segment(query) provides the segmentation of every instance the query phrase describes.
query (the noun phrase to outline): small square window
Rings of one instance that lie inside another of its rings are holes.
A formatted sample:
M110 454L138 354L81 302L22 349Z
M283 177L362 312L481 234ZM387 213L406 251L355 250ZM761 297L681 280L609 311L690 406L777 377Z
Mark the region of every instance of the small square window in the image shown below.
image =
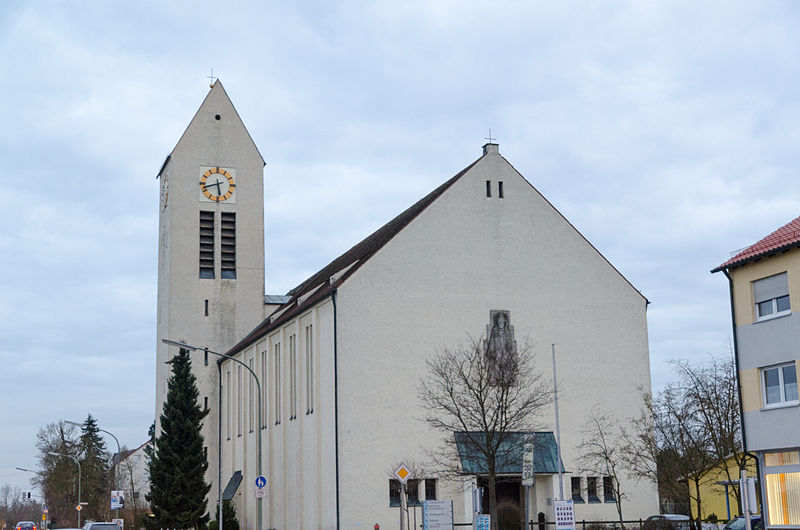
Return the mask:
M785 315L790 313L791 309L787 273L783 272L775 275L757 280L752 283L754 301L756 312L756 320L763 320Z

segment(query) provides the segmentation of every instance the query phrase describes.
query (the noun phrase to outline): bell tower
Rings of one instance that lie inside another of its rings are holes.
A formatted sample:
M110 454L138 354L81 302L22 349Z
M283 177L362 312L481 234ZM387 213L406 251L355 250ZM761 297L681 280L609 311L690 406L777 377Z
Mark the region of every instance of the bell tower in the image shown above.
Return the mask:
M158 175L160 182L156 360L156 434L159 435L159 419L166 397L170 366L164 363L176 353L175 348L162 343L162 338L177 340L223 353L255 327L265 317L263 159L220 82L216 81L175 147L167 157ZM203 435L209 455L217 455L218 399L218 374L214 356L209 356L209 366L204 366L202 352L193 352L193 370L198 383L200 405L211 409L204 422ZM210 456L207 481L216 483L217 458Z

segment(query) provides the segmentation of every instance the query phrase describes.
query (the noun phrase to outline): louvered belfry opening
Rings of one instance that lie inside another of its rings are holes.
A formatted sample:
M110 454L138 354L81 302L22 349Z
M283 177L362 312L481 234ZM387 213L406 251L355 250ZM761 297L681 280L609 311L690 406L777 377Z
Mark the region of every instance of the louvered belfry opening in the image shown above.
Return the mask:
M235 212L221 212L221 279L236 279L236 216Z
M215 278L214 267L214 211L199 211L199 278Z

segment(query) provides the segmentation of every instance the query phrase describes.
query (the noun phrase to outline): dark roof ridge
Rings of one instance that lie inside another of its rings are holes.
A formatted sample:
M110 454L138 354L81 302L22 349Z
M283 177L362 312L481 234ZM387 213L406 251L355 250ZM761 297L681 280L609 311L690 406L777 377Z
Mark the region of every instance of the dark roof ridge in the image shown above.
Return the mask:
M285 304L275 310L272 315L280 313L274 321L270 315L226 353L230 356L244 349L264 334L282 324L326 297L336 289L371 257L412 221L482 159L488 155L484 154L438 187L345 252L289 292L291 299ZM298 300L313 289L317 291L301 301ZM333 277L345 270L337 279ZM320 290L322 283L328 284Z

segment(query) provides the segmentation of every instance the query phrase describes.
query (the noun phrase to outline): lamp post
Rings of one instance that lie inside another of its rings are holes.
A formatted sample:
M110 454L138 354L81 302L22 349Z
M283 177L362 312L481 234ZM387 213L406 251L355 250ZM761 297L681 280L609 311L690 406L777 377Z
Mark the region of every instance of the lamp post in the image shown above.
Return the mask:
M257 447L257 475L262 476L262 442L261 429L264 424L262 413L262 395L261 384L259 378L247 364L231 356L217 352L208 349L190 345L184 342L176 341L168 339L162 339L163 343L185 349L189 351L201 350L235 362L239 364L245 368L255 380L257 386L258 410ZM257 506L257 530L262 530L262 497L256 498ZM222 525L222 509L221 480L218 478L219 498L219 518L220 528ZM219 465L221 471L221 463L222 445L220 442L218 450L220 462ZM217 414L222 414L220 409Z
M45 509L45 514L43 515L44 527L45 529L49 526L46 517L46 511L47 503L44 495L45 487L43 482L39 485L41 486L42 496L41 498L43 506ZM16 467L16 469L21 471L33 473L40 476L43 474L42 472L20 467Z
M111 436L115 440L117 447L117 452L115 456L114 472L113 477L113 487L116 491L118 489L117 484L117 475L121 449L120 444L117 438L114 434L107 430L98 427L97 430L105 433ZM84 424L68 420L64 420L65 423L80 427L82 428ZM118 507L115 511L115 518L119 519L118 512Z
M80 526L81 518L80 509L82 505L81 500L81 468L80 463L76 457L72 455L53 452L48 452L49 455L54 456L58 456L70 458L77 464L78 468L78 504L76 508L78 512L78 528L82 527Z

